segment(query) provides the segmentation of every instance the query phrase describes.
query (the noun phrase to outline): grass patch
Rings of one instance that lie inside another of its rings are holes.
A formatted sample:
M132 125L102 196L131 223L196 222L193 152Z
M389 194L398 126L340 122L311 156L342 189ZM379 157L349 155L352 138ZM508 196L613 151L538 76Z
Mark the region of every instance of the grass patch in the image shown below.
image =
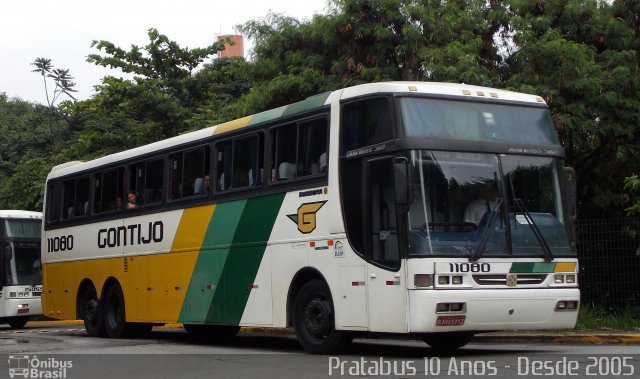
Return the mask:
M613 330L636 331L640 331L640 309L635 308L615 309L610 310L591 306L582 306L580 307L576 329L581 330Z

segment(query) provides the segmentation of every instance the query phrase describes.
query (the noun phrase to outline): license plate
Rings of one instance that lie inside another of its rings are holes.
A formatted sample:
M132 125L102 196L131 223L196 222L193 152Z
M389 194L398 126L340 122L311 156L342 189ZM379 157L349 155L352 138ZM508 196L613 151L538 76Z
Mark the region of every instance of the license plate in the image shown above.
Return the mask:
M449 316L438 316L436 322L436 326L459 326L464 324L466 317L466 315L453 315Z

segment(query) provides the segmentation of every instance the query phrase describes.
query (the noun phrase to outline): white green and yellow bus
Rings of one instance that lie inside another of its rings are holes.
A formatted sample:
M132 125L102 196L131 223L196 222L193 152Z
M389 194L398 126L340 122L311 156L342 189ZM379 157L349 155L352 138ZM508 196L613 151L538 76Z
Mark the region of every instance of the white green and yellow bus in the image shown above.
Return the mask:
M329 353L338 350L355 336L369 334L419 336L435 349L453 349L465 345L476 332L517 329L553 329L574 327L579 303L578 270L573 228L573 189L547 106L541 97L470 85L420 82L389 82L360 85L318 95L297 103L87 162L73 162L54 168L47 178L43 246L45 315L62 319L83 319L88 334L116 338L148 331L155 324L178 322L189 332L227 338L244 326L281 328L293 327L302 346L311 353Z
M0 210L0 323L7 323L13 328L23 328L30 318L42 315L41 295L42 289L41 249L40 248L42 223L42 214L38 212L15 210Z

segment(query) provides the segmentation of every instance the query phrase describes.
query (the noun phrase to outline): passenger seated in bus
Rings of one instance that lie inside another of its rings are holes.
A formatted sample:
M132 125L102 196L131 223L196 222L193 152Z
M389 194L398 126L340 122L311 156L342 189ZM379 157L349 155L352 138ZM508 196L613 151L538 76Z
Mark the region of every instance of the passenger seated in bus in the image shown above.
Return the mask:
M202 178L196 178L193 185L194 193L194 195L204 195L209 193L210 191L210 175L206 175Z
M114 207L115 211L120 211L124 210L124 206L122 198L120 196L116 196L114 202Z
M287 162L283 162L279 164L278 175L278 180L283 180L295 178L296 170L295 163Z
M137 206L137 197L135 193L133 192L129 192L127 196L128 201L127 202L127 210L135 209Z
M326 170L327 164L327 154L328 153L324 152L319 156L319 168L320 172L324 172Z
M496 201L495 200L495 193L492 182L487 182L482 185L479 190L479 197L475 200L468 204L465 210L463 220L463 221L469 225L465 225L465 231L472 231L476 229L485 214L495 208Z

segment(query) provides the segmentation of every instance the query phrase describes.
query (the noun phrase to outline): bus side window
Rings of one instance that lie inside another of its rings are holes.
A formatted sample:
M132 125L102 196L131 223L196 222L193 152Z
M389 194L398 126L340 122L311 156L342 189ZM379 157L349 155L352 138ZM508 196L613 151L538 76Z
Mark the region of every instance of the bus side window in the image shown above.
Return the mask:
M327 128L327 118L316 119L300 124L299 128L298 145L298 170L297 175L299 177L317 174L323 171L326 165ZM321 161L322 154L324 154L324 162ZM321 170L321 165L324 163L323 170Z
M296 159L297 137L297 129L296 124L288 124L274 129L272 138L273 144L272 148L273 152L272 160L274 165L275 177L275 181L281 181L296 178Z
M390 103L388 99L383 97L379 97L346 104L343 108L341 139L341 154L355 149L380 143L389 140L393 138L393 132Z

